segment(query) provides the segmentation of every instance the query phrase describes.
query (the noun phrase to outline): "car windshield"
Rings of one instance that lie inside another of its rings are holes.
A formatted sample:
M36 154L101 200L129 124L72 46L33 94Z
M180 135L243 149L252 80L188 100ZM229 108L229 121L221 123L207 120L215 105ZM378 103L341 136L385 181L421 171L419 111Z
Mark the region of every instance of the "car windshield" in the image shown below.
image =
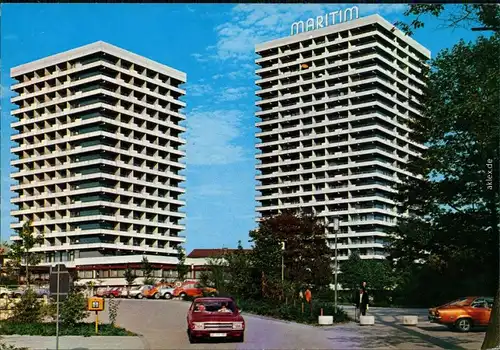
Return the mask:
M138 290L142 287L140 286L134 286L130 289L133 290Z
M193 308L194 312L225 313L232 313L236 312L236 305L231 301L203 301L195 303Z
M453 301L445 305L456 306L463 306L468 305L468 304L470 300L467 298L462 298Z

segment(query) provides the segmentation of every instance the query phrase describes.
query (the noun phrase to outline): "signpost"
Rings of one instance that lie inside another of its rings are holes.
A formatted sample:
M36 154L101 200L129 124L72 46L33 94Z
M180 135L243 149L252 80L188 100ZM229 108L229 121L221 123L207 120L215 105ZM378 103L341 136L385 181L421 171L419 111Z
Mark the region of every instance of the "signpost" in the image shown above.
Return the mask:
M95 311L95 316L96 314L95 321L95 331L97 335L98 333L98 314L100 311L104 311L104 298L98 297L91 297L89 298L88 299L88 305L87 307L88 311Z
M66 267L64 264L58 264L55 266L51 267L50 274L50 287L49 287L51 296L56 296L56 350L59 350L59 305L61 297L64 299L66 299L71 289L72 285L72 280Z

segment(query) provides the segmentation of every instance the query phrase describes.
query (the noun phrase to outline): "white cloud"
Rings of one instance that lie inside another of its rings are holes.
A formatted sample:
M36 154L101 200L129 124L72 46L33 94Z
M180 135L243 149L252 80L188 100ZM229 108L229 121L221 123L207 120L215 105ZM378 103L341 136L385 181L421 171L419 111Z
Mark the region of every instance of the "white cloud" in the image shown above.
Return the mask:
M271 4L238 4L232 10L232 21L224 23L216 27L217 42L214 48L206 48L210 52L209 57L224 60L242 60L253 59L254 55L255 44L263 42L288 35L289 27L295 20L305 19L332 11L339 8L339 5L331 5L309 4L305 5ZM359 4L360 16L366 16L375 13L386 15L403 12L407 5L403 4ZM343 8L352 5L342 5ZM199 55L200 58L206 55Z
M235 144L236 139L242 136L244 115L241 111L235 110L226 110L206 111L201 107L187 114L187 126L186 139L188 140L186 160L188 164L201 165L216 165L233 163L245 160L248 152L242 147Z
M186 90L187 95L194 96L203 96L207 94L208 93L212 93L213 89L210 85L206 84L187 84L185 88Z
M223 89L221 94L219 95L218 100L222 102L233 101L235 101L247 96L250 91L250 87L234 87L236 88L229 87L231 88L227 88Z

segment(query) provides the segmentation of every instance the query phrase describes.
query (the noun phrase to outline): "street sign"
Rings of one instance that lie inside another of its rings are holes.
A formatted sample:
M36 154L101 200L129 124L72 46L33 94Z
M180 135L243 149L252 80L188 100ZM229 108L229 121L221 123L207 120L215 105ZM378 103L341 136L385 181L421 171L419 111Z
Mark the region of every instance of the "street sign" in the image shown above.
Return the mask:
M64 264L58 264L50 268L50 285L49 287L51 296L56 297L59 295L59 299L65 299L72 288L73 282L68 270Z
M104 298L98 297L91 297L89 298L88 299L88 307L87 305L88 311L104 311Z

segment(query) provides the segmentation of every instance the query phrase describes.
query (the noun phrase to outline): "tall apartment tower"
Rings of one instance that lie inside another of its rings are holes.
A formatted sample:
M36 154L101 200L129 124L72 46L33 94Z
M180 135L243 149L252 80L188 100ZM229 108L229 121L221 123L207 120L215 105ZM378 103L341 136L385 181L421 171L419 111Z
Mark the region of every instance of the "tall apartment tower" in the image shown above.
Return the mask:
M180 136L186 129L179 124L186 118L180 111L186 104L178 99L186 93L179 85L186 83L186 74L148 59L103 42L91 44L25 64L11 69L11 77L18 81L10 88L18 94L10 101L18 106L10 113L19 120L10 125L16 132L11 139L18 144L10 151L19 158L10 163L19 170L11 175L19 183L11 188L17 195L11 201L19 207L11 213L18 222L11 225L14 230L19 230L24 222L31 220L36 234L44 233L43 244L33 250L43 254L42 264L51 265L61 263L84 270L91 266L93 270L80 276L86 278L95 278L103 270L101 277L123 277L124 263L139 263L145 255L151 262L166 267L177 263L177 245L186 240L180 235L184 228L180 221L186 215L179 210L186 204L179 197L186 191L180 186L186 179L180 172L186 167L182 162L185 153L178 148L186 143ZM117 273L112 267L121 268Z
M383 259L387 227L394 226L397 216L404 213L390 197L394 192L393 185L413 175L401 169L403 164L418 156L425 146L410 141L409 118L420 118L420 100L424 88L422 62L430 58L430 52L377 14L362 18L256 45L256 52L260 57L255 61L260 67L256 72L260 77L256 82L260 89L256 93L261 99L256 103L260 110L256 113L259 143L257 149L259 191L257 212L259 217L277 214L287 209L309 211L327 219L336 216L341 220L338 238L339 260L345 260L353 250L359 250L361 258ZM334 235L330 229L328 236L329 243L333 243Z

